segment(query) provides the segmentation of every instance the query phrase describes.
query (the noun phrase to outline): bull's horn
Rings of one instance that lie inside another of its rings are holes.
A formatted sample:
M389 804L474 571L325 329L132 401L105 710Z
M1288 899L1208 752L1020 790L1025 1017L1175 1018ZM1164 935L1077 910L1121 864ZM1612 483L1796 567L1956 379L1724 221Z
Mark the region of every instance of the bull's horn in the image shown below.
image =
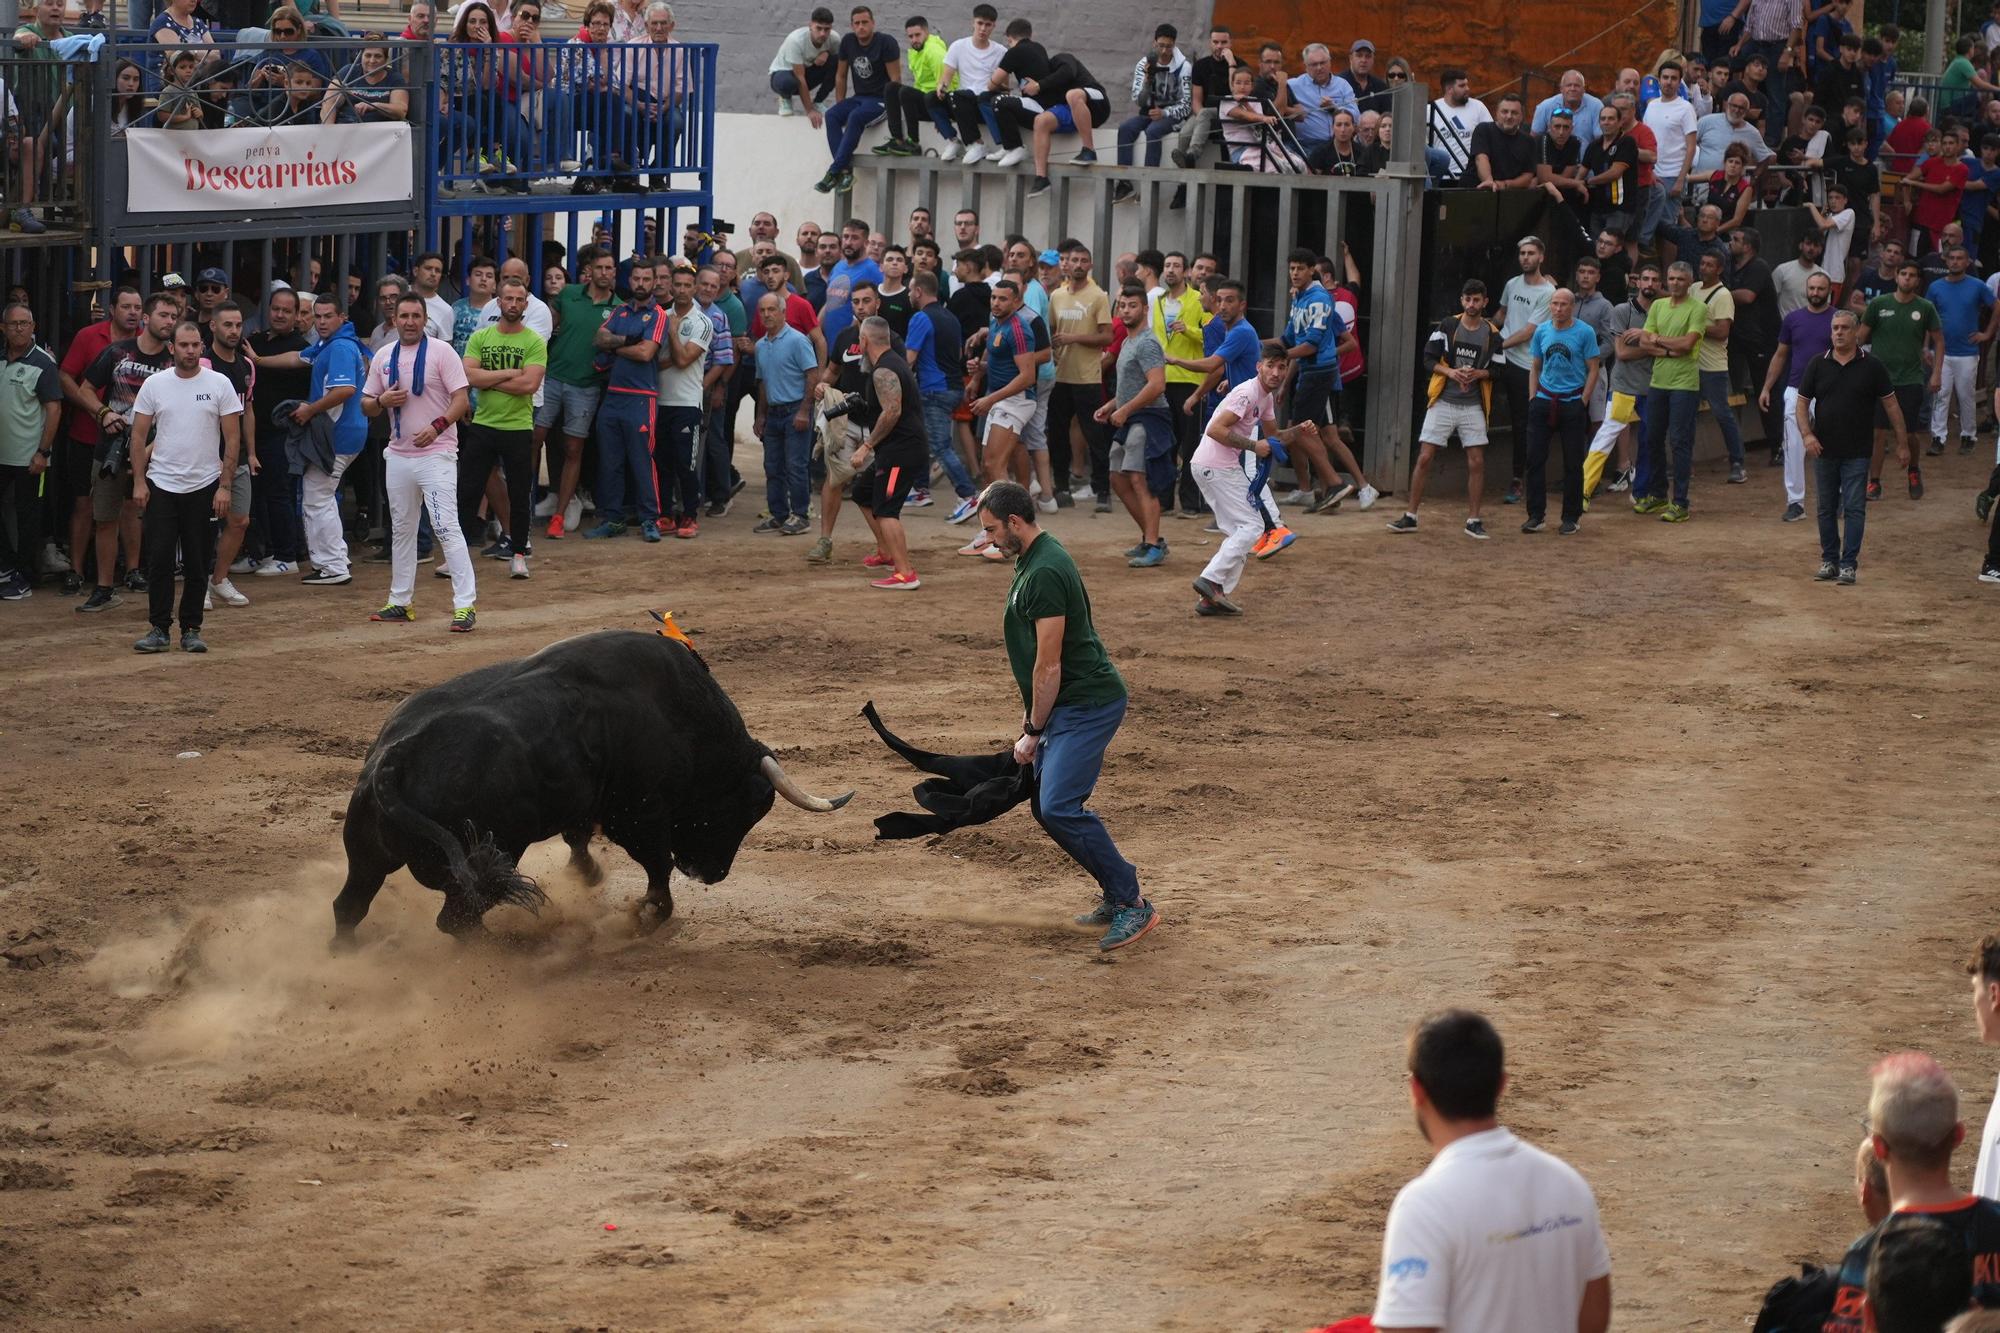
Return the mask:
M844 806L855 795L852 791L831 799L821 798L805 792L785 772L774 756L766 754L761 761L760 770L780 795L799 808L820 813L832 812Z

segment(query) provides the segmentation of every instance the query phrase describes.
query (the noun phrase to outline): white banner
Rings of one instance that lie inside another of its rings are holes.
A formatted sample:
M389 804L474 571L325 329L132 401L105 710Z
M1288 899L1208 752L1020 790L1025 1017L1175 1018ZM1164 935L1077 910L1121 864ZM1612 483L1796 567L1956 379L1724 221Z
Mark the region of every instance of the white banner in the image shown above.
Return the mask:
M191 131L135 128L127 131L129 213L299 211L307 208L408 201L412 196L411 134L408 124L380 125L309 125Z

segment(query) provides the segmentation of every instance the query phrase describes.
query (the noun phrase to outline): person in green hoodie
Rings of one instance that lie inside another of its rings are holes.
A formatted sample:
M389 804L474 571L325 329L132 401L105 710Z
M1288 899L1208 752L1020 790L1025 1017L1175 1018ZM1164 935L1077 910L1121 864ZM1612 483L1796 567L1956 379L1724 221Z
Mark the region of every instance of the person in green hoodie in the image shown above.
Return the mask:
M877 154L896 156L919 156L922 152L918 139L919 127L928 116L946 145L956 142L957 134L946 106L937 96L947 51L946 42L931 30L926 18L917 15L906 20L905 62L912 82L890 85L885 100L889 138L874 149Z

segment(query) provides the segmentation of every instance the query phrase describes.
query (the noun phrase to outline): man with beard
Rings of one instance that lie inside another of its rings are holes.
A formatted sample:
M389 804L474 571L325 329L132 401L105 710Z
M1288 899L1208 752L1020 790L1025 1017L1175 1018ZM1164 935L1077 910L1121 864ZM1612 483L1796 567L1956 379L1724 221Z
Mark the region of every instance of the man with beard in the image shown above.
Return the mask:
M274 367L270 360L305 349L307 342L300 330L300 303L297 293L285 286L273 288L266 300L266 326L246 340L250 353L260 362L253 392L253 414L258 438L274 442L280 439L283 428L274 413L279 404L304 398L310 390L310 372L304 368L286 369ZM287 465L258 470L252 476L252 521L250 531L256 550L262 552L254 573L262 577L281 577L295 573L303 553L303 535L298 509L298 486Z
M255 473L262 468L256 452L255 416L248 410L256 382L255 366L243 350L244 311L236 302L227 300L208 308L204 334L210 345L204 364L227 378L246 409L240 417L241 449L235 470L223 478L230 500L229 511L219 535L205 610L211 609L215 599L236 607L248 605L250 599L235 588L229 576L249 529Z
M848 298L854 321L828 340L828 360L811 395L815 399L859 399L845 416L829 420L823 457L825 476L821 496L821 534L806 556L809 563L822 564L831 562L833 533L844 494L858 469L852 458L878 422L875 406L864 393L869 373L860 344L860 322L879 315L879 293L873 281L859 280ZM904 344L892 336L891 349L900 357L904 355ZM877 551L871 568L887 563L885 552Z
M77 609L82 612L98 612L115 604L110 581L115 575L120 522L128 513L136 520L142 508L133 496L129 435L137 393L147 377L174 364L169 340L180 313L176 300L164 291L154 293L145 301L143 323L134 337L110 344L86 370L76 399L100 429L100 442L93 453L90 492L97 561L94 590ZM129 544L127 556L133 563L125 583L131 592L147 591L147 577L141 570L143 539Z
M62 393L75 410L69 413L67 446L59 450L61 477L72 504L69 538L70 571L63 576L63 595L73 596L81 591L81 580L94 529L92 499L94 477L93 458L103 436L80 384L87 371L110 344L138 335L143 321L143 299L135 287L123 286L112 291L109 317L78 332L59 365ZM111 563L115 564L121 522L129 555L135 566L138 561L140 526L137 508L129 505L119 520L115 520L107 539L100 539L100 583L109 578L102 553L108 541ZM104 609L108 601L92 610Z
M1780 376L1786 376L1782 400L1784 431L1782 442L1783 475L1787 501L1781 520L1792 523L1804 518L1805 479L1803 438L1796 410L1798 391L1811 362L1828 351L1832 340L1832 284L1829 275L1820 271L1807 280L1805 306L1785 316L1780 327L1777 346L1761 388L1758 406L1768 414Z
M858 342L868 373L863 393L874 411L874 424L851 458L855 473L853 498L876 538L876 552L862 562L871 568L889 567L888 573L870 584L880 591L912 591L922 586L909 558L908 541L899 515L914 484L928 478L930 449L923 421L920 389L904 357L892 348L893 332L885 319L874 315L863 320L858 329Z

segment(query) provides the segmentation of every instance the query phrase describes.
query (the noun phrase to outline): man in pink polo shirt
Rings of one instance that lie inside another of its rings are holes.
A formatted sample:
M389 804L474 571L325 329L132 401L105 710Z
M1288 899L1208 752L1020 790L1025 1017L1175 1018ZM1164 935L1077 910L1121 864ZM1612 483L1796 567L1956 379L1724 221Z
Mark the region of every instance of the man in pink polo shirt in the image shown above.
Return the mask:
M1266 341L1262 346L1256 374L1231 389L1213 415L1189 463L1198 486L1225 537L1193 586L1199 598L1195 611L1201 616L1235 616L1242 610L1231 598L1250 554L1265 530L1264 489L1245 464L1272 456L1270 440L1275 439L1289 447L1309 425L1280 431L1275 426L1273 396L1286 376L1288 351L1280 342Z
M393 316L398 340L383 347L372 357L362 394L362 409L369 418L389 415L390 435L386 453L386 480L393 532L391 585L387 604L370 618L375 622L408 623L412 620L420 506L428 515L453 585L454 611L449 630L468 633L476 621L474 568L457 517L457 423L468 415L468 385L462 362L449 343L426 335L427 305L422 297L411 293L399 299Z

